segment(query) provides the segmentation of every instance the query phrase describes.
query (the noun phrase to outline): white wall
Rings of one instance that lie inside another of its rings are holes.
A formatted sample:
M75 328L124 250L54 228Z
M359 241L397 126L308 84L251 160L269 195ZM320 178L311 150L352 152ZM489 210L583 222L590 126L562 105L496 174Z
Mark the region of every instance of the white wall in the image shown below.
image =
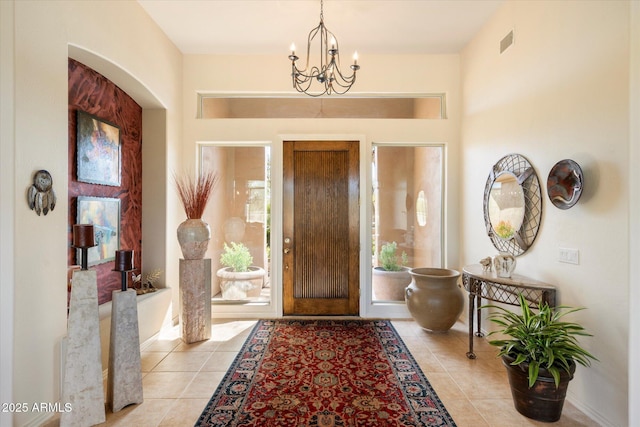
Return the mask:
M14 8L12 2L0 2L0 91L1 95L0 100L0 182L0 344L0 402L13 402L13 345L8 344L13 342L14 308L14 268L13 264L14 220L14 213L12 207L15 199L14 156L14 90L13 86L14 72L14 32L13 18ZM11 425L12 414L7 412L0 412L0 425Z
M640 162L640 114L640 2L632 2L630 15L631 31L630 39L631 43L630 68L630 150L629 162L633 171ZM630 213L630 260L640 259L640 173L631 173L630 188L630 202L631 206ZM640 425L640 407L636 404L640 399L640 368L637 363L629 363L629 426ZM640 359L640 310L630 310L630 332L629 361L635 361ZM637 267L632 260L629 265L630 279L630 303L632 307L640 301L640 278L636 273Z
M482 196L486 179L493 164L505 154L516 152L529 158L544 185L552 165L561 159L572 158L581 165L585 174L585 190L579 203L570 210L559 210L549 202L545 188L542 224L538 237L531 249L518 259L517 271L521 274L557 285L560 303L589 308L572 317L595 335L580 341L601 360L588 369L580 367L569 388L569 400L606 425L626 426L628 409L629 287L629 159L630 135L629 87L630 3L621 1L509 1L502 6L493 18L465 49L462 56L463 123L462 132L462 256L464 263L473 263L496 252L485 233L482 212ZM579 249L580 265L562 264L557 261L559 247ZM514 44L500 56L498 43L510 30L514 30Z
M3 144L2 159L2 267L2 312L13 303L13 324L12 337L5 336L4 321L2 332L3 370L2 399L9 388L14 402L56 402L60 397L60 342L66 331L66 298L68 214L67 189L68 159L68 81L67 62L70 54L92 66L125 90L144 108L165 109L166 140L148 141L163 153L161 162L178 162L174 147L180 143L181 121L181 55L159 30L136 2L19 1L15 2L2 1ZM27 207L24 194L32 181L33 171L43 168L51 172L59 204L46 216L38 216ZM157 168L145 161L155 183L166 190L168 180L164 165ZM49 414L20 413L14 415L14 425L36 424ZM13 350L13 387L5 385L4 352ZM142 208L158 209L164 216L166 197L157 202L151 201ZM5 41L5 23L12 24L14 31L13 45ZM15 139L4 126L4 119L15 117ZM14 241L3 237L10 224L14 230ZM162 238L159 245L165 245L166 228L154 232ZM15 66L15 74L5 73L12 61ZM5 295L14 295L14 301L3 300ZM14 269L5 277L4 266ZM143 177L145 187L150 176L147 172ZM5 188L5 183L15 183L14 188ZM14 9L15 17L4 15ZM167 260L152 260L163 265ZM174 156L168 161L169 150Z

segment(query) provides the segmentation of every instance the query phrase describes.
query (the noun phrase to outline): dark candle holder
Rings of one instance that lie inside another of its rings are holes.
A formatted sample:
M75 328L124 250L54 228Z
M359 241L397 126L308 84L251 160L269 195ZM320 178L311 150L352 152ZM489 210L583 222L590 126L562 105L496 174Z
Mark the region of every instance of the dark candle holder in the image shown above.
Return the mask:
M90 224L73 224L73 242L72 247L76 248L81 250L81 270L88 270L88 248L96 246L94 235L94 227Z
M128 287L128 282L127 284L128 276L128 272L134 270L133 259L133 250L117 250L115 254L115 266L114 271L121 271L121 288L122 292L127 291Z

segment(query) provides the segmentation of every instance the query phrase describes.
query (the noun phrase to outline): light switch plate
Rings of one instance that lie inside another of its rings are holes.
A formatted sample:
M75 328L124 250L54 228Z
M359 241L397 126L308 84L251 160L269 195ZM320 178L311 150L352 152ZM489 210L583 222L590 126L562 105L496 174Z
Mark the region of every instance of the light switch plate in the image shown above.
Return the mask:
M559 248L558 260L559 262L568 263L572 264L579 265L579 250L575 249L567 248Z

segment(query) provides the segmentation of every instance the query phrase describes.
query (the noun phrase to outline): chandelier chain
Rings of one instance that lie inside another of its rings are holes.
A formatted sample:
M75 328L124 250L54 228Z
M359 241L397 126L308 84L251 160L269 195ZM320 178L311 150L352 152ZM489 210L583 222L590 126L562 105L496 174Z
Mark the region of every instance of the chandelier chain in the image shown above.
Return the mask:
M354 62L350 67L352 75L345 75L340 69L339 46L335 35L324 25L323 0L321 0L320 21L319 25L312 29L308 35L307 56L304 68L300 69L295 63L299 58L295 53L295 45L292 44L289 58L292 63L292 70L291 74L294 88L299 92L315 97L323 95L344 94L352 87L356 79L356 73L360 67L357 63L357 53L354 54ZM319 65L310 66L312 51L311 47L317 35L319 39Z

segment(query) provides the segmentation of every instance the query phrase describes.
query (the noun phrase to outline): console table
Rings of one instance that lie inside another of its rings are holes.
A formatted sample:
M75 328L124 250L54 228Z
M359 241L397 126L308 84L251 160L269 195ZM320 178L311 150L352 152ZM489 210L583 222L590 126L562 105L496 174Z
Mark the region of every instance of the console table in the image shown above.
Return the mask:
M551 285L516 274L509 278L498 277L495 272L485 271L480 264L463 266L462 280L465 290L469 292L469 350L466 354L469 359L476 359L473 350L473 330L474 322L473 315L475 310L476 316L477 329L475 336L480 337L484 335L481 331L481 312L482 298L492 301L519 306L518 295L522 294L531 308L537 308L540 303L546 303L552 307L556 305L556 288Z

